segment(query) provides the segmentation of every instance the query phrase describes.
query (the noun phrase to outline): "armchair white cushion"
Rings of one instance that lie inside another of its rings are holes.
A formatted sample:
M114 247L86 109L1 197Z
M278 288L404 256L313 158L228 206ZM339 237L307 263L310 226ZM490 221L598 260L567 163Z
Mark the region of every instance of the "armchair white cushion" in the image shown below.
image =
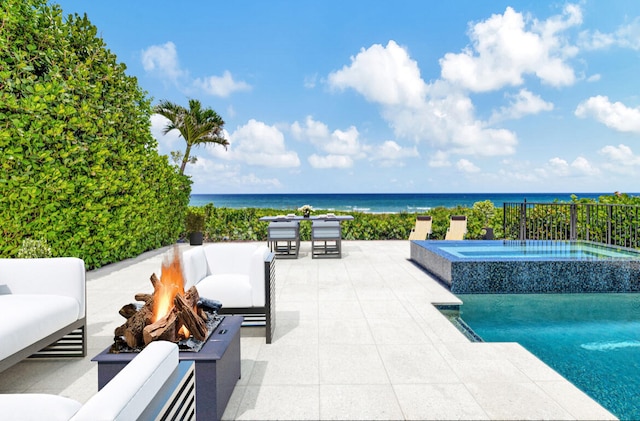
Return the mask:
M56 421L60 420L89 421L114 420L134 420L138 419L173 373L179 362L178 348L176 344L164 341L156 341L151 343L116 375L107 385L83 405L71 399L59 396L43 394L0 394L0 411L3 419L18 421L38 421L43 420Z
M266 329L266 342L271 343L275 327L275 255L264 245L253 243L214 243L203 246L193 247L183 253L182 259L186 290L194 285L202 297L222 302L221 314L240 314L246 317L244 325L261 325L263 316Z
M216 243L205 246L193 248L183 253L183 263L187 289L195 284L199 294L203 297L220 301L224 307L261 307L265 305L265 260L270 252L266 246L247 243Z

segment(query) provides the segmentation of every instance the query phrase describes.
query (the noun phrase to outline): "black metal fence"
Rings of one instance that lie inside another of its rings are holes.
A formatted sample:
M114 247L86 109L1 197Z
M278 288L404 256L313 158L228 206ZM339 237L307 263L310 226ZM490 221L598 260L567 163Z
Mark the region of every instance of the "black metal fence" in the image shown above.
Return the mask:
M640 206L611 204L585 203L531 203L526 201L521 203L504 203L503 210L503 226L505 239L530 240L584 240L625 247L640 248Z

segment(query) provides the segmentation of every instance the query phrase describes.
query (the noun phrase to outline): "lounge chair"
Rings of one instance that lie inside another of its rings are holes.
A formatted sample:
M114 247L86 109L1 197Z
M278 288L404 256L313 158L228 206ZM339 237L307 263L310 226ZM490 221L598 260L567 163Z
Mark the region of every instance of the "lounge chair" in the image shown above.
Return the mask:
M462 215L454 215L450 217L450 225L446 233L445 240L463 240L465 235L467 232L467 220L466 216Z
M409 236L409 240L426 240L432 232L432 216L417 216L415 226L411 231Z

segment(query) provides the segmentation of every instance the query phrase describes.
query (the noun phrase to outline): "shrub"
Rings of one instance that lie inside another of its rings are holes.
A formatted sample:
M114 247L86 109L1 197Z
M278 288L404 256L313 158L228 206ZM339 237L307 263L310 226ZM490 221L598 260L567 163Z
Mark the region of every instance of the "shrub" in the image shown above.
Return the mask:
M54 254L79 257L91 268L125 259L175 241L184 229L184 215L190 196L190 181L169 164L167 157L158 155L157 144L150 132L151 104L135 78L125 74L126 67L107 48L86 16L73 15L64 19L59 5L47 5L46 0L6 0L0 3L2 22L0 29L0 153L0 225L3 231L0 243L0 257L15 257L23 238L42 236L51 244Z

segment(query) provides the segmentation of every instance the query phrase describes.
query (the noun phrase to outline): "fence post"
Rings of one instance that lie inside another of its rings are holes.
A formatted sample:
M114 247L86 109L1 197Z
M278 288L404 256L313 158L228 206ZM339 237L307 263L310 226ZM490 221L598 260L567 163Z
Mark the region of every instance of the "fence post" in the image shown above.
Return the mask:
M569 236L571 241L575 241L577 238L577 208L576 204L572 203L570 206L570 232Z
M519 240L523 241L527 239L526 220L526 197L521 205L520 224Z
M612 238L612 205L608 204L607 205L607 235L606 244L611 244Z

